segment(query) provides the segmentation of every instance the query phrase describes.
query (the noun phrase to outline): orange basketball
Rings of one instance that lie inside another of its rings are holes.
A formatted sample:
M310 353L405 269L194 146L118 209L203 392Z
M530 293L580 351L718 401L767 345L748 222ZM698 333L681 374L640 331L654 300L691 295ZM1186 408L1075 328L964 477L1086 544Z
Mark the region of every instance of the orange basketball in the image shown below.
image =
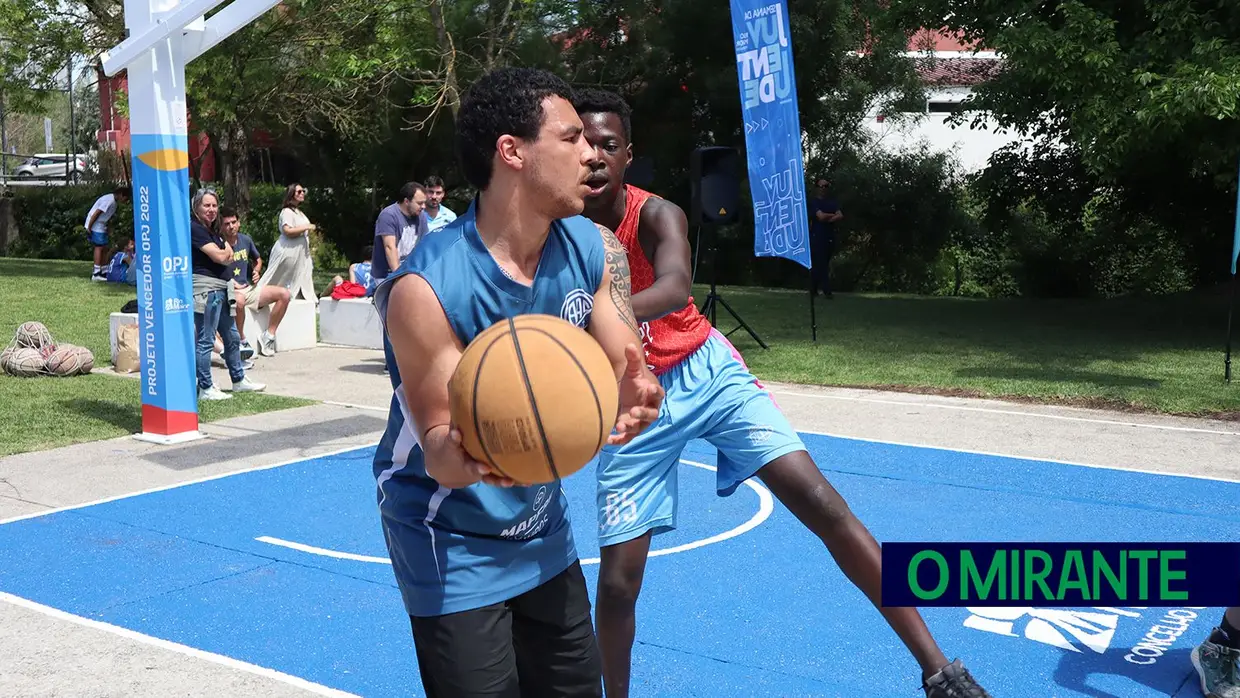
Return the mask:
M562 479L580 470L602 449L614 426L619 410L618 384L610 361L597 341L585 331L556 316L532 314L500 321L475 337L466 348L449 383L451 416L461 432L464 449L470 456L518 483L528 485L555 482L557 473Z

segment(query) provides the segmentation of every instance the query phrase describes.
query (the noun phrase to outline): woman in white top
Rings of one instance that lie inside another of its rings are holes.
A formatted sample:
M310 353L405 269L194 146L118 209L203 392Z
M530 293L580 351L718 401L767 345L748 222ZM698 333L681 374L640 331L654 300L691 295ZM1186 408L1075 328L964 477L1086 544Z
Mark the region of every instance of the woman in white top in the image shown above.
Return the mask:
M300 209L306 195L306 189L299 184L295 183L288 187L278 219L278 238L272 248L268 265L258 284L259 289L268 284L288 288L292 299L317 300L313 285L313 265L310 251L309 233L317 228Z

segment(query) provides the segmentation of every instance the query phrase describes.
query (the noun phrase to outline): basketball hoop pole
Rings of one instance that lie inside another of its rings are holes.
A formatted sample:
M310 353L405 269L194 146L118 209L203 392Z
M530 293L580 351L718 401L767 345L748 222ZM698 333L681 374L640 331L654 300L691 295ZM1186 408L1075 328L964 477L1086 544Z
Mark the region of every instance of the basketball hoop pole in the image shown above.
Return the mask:
M104 73L110 78L127 69L129 99L135 242L138 286L142 422L142 431L134 438L163 444L178 443L203 437L199 431L190 232L189 163L185 79L185 65L278 3L279 0L238 0L205 22L203 16L226 0L124 0L124 16L128 39L101 56Z

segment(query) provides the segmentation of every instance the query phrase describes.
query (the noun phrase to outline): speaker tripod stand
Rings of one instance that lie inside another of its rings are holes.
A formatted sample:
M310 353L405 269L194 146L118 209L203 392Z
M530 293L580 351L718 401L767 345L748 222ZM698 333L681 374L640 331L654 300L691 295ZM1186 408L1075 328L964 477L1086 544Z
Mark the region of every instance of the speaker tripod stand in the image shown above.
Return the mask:
M700 312L709 319L712 326L719 328L716 319L716 306L720 304L729 315L738 323L737 327L723 334L728 337L742 327L763 349L769 349L768 345L758 335L722 297L717 291L716 281L717 277L717 246L713 235L710 247L710 258L711 274L710 291L706 297Z

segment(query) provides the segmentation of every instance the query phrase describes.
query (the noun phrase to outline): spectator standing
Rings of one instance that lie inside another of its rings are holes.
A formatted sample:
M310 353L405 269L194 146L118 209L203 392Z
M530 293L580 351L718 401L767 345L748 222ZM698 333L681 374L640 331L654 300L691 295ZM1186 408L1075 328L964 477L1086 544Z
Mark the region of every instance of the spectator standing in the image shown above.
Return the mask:
M304 300L317 300L313 285L313 266L308 235L317 228L300 209L306 198L307 190L296 182L287 188L278 221L278 238L272 249L269 261L270 265L258 283L262 286L277 286L289 289L290 299L299 297Z
M427 198L426 189L418 182L409 182L401 187L396 201L381 210L376 219L371 273L376 285L399 267L401 262L413 249L427 230L427 221L423 211Z
M816 182L816 195L809 203L810 231L810 241L812 258L811 285L811 295L817 294L821 290L826 298L833 298L830 282L830 264L835 250L835 224L844 218L836 197L831 193L828 180L820 177Z
M94 247L94 264L91 280L96 281L106 281L108 268L105 261L109 244L109 223L120 204L131 200L131 186L117 187L113 192L100 196L95 202L86 217L84 226L87 232L89 241Z
M445 195L444 181L438 176L432 175L426 178L426 200L425 213L428 223L428 232L434 232L446 226L457 218L457 214L447 207L441 204Z
M224 400L233 397L214 386L211 370L211 356L217 332L223 340L224 350L222 354L233 385L233 392L251 392L264 390L266 386L251 381L245 374L240 353L240 338L232 317L228 311L227 291L231 276L232 248L219 231L219 199L213 190L201 190L193 200L191 224L191 248L192 285L196 338L196 369L199 400Z

